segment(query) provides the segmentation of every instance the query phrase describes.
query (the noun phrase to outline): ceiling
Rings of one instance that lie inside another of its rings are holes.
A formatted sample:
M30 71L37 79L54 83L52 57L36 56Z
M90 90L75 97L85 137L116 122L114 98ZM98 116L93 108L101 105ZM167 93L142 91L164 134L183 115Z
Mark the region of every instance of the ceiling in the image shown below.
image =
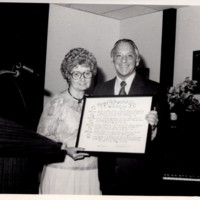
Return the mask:
M127 5L117 4L71 4L58 4L60 5L74 9L99 15L115 19L120 20L121 20L133 17L144 15L160 11L171 8L173 8L177 9L184 6L165 5L131 5L125 4Z

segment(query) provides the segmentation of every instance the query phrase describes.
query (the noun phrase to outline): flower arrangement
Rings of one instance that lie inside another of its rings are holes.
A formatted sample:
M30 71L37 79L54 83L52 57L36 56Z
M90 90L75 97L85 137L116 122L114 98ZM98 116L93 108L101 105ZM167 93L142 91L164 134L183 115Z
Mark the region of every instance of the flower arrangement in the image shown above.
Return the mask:
M169 88L167 95L169 106L170 110L175 112L188 111L200 111L200 103L198 99L194 97L194 92L198 82L195 80L190 80L189 77L186 77L184 81L176 86L172 87Z

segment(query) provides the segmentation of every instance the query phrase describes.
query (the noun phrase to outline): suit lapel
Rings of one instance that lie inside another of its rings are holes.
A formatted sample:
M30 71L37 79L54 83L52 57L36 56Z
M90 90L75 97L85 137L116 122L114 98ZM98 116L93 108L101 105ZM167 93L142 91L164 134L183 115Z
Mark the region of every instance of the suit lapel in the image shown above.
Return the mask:
M129 90L129 95L134 95L141 94L142 88L144 85L144 81L142 77L140 75L136 74L134 79L131 85L130 92Z
M110 80L107 84L107 85L105 89L106 89L104 92L105 95L114 95L114 91L116 76L114 79Z

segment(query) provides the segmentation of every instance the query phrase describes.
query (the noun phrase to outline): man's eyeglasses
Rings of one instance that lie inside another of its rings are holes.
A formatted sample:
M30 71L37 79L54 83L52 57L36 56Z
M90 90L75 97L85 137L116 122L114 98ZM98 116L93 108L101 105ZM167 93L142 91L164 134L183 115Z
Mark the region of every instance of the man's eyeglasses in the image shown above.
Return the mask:
M92 77L92 72L90 71L84 72L82 73L78 71L73 71L75 72L70 73L73 79L76 80L81 79L82 75L83 75L84 78L89 79Z

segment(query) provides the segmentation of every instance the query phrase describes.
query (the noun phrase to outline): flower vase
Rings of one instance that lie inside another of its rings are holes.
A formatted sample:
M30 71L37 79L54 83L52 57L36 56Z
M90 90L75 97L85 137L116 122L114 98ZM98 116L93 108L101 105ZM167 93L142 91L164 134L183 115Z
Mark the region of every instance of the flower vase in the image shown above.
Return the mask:
M176 112L170 112L170 127L172 128L176 128L177 126L177 122L178 116Z

